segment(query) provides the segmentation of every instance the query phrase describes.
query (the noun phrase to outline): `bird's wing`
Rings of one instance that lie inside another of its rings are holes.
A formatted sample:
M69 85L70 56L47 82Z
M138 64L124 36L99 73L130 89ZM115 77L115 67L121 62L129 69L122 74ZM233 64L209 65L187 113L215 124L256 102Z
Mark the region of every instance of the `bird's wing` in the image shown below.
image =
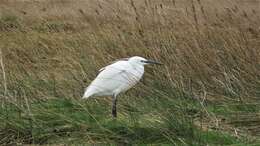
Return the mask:
M98 96L106 96L116 94L122 91L124 91L128 89L134 85L139 79L139 78L136 74L132 72L133 69L131 65L126 61L119 61L115 63L107 66L102 69L102 70L95 79L87 88L86 93L85 91L84 97L88 97L93 95Z
M128 89L137 83L141 78L143 74L143 69L140 70L133 67L129 62L125 61L119 61L115 63L105 67L100 73L95 80L98 80L93 82L96 82L94 83L101 82L98 84L104 84L104 82L108 83L108 87L109 85L112 89L112 86L117 86L118 83L118 88L125 88L121 90L123 90Z
M120 61L128 61L129 58L120 58L122 59L118 59L114 61L109 65L100 69L99 68L99 73L103 71L103 69L104 71L106 67L107 69L107 67Z
M127 66L129 66L126 62L122 61L118 61L112 64L102 68L99 70L100 72L97 77L98 78L111 78L121 73L126 72L129 67Z
M99 73L106 69L107 67L112 66L110 65L117 63L118 62L122 63L119 61L128 61L129 58L120 58L122 59L118 59L112 62L111 63L111 64L105 67L103 67L97 71L99 72Z
M99 69L99 73L103 71L105 68L104 66L103 68Z

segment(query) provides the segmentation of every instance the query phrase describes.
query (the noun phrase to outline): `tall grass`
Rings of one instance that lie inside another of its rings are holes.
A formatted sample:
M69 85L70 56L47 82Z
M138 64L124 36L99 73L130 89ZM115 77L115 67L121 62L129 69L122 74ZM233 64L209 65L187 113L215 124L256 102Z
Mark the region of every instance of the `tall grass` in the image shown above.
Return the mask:
M47 0L36 2L31 1L25 2L14 1L10 2L6 1L0 2L1 10L0 28L1 68L1 77L0 91L2 106L0 110L0 144L6 144L33 143L37 144L56 143L104 143L127 144L149 144L153 143L162 144L187 145L218 145L256 142L259 131L249 129L259 129L259 124L251 124L260 119L255 118L244 123L238 120L242 118L252 118L259 114L260 76L259 11L256 5L260 2L226 1L204 1L200 0L174 1L105 1L53 1ZM98 98L84 101L80 99L85 88L96 75L99 68L118 58L127 57L137 55L158 60L166 64L161 67L147 67L144 78L140 84L119 98L119 118L115 120L110 117L110 109L111 103L109 98ZM236 113L234 117L230 115Z

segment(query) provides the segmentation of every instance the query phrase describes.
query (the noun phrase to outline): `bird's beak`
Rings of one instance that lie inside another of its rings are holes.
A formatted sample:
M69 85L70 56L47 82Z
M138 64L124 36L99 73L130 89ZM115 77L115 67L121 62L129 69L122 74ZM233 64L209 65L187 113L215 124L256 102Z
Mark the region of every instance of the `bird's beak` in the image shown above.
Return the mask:
M151 60L148 60L144 61L145 63L150 64L163 65L162 63L155 61Z

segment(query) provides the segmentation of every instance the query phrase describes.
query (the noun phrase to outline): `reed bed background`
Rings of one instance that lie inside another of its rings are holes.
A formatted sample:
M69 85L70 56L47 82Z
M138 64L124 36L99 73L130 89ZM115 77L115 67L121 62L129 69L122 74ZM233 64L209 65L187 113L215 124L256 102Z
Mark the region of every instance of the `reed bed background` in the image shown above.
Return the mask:
M0 5L0 96L1 103L0 114L0 144L81 144L112 143L117 145L124 144L161 144L184 145L236 145L255 144L259 143L260 129L260 38L260 2L256 0L245 1L241 0L149 0L107 1L81 0L77 1L67 0L38 0L34 1L26 0L1 0ZM119 97L119 119L112 119L110 115L111 100L108 96L85 101L81 99L84 89L95 77L99 69L115 59L136 55L151 58L164 63L161 67L147 67L144 79L134 88Z

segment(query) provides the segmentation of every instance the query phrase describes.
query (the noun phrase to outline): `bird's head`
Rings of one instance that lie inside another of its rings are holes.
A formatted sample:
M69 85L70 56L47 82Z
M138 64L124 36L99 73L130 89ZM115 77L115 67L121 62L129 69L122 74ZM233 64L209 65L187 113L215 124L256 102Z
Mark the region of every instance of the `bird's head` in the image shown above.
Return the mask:
M157 61L145 59L145 58L137 56L135 56L130 58L127 60L131 63L142 65L152 64L161 65L163 64L158 62Z

